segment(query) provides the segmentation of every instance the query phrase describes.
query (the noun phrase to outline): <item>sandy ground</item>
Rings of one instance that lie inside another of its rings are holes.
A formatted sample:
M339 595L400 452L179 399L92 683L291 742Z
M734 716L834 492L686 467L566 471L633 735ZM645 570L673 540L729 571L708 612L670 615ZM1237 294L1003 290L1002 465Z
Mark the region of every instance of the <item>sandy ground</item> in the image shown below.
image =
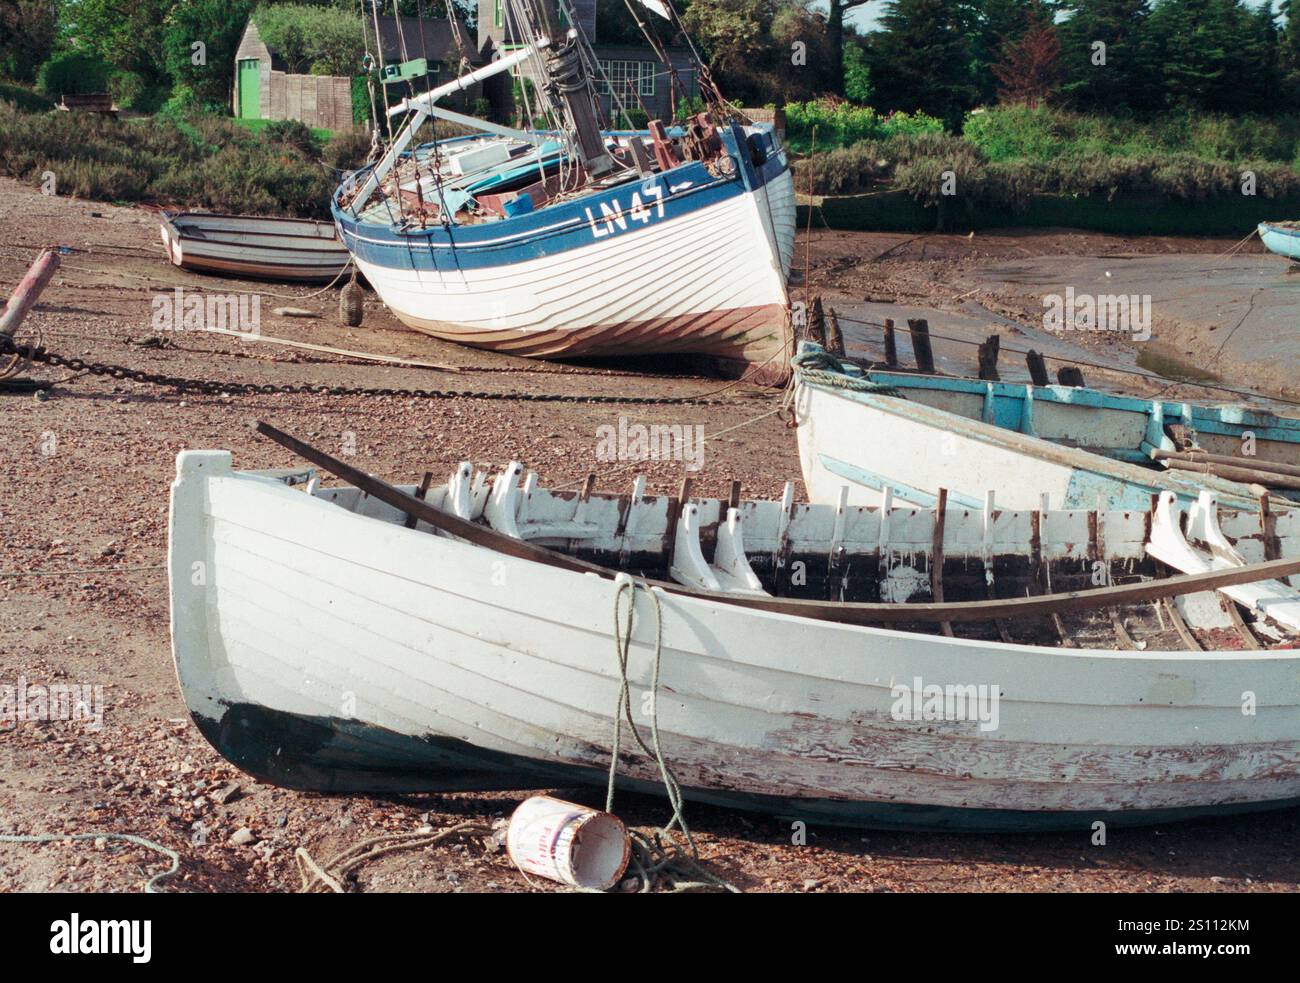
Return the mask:
M354 464L395 481L448 473L463 459L485 468L521 458L557 486L599 471L601 488L620 488L644 470L654 491L676 488L681 464L600 466L594 459L596 428L625 416L632 421L705 425L709 439L697 493L724 493L734 477L750 496L775 496L798 468L794 439L774 416L775 394L738 385L716 395L726 405L614 407L579 403L265 395L202 397L85 375L58 385L48 399L0 394L0 684L75 683L103 686L104 724L24 722L0 732L0 833L130 832L179 851L182 871L169 885L182 891L285 891L300 885L292 854L301 845L321 859L372 836L507 816L523 793L374 797L301 794L259 784L226 765L189 724L171 666L165 569L167 490L181 448L229 448L241 468L298 464L249 429L264 418L335 453L355 448ZM717 379L638 373L619 368L532 363L459 349L408 333L372 301L359 331L337 326L334 294L195 277L165 264L152 213L46 197L0 180L0 281L8 291L42 244L75 246L29 324L55 352L195 378L490 391L698 396L719 390ZM1300 810L1140 830L1111 829L1106 846L1093 845L1090 834L955 837L812 827L797 846L788 821L691 805L687 813L708 869L749 891L1292 891L1300 880ZM811 286L842 309L871 295L958 314L969 279L990 264L1013 258L1223 249L1226 244L1115 240L1062 234L926 240L927 256L910 243L877 261L902 236L822 234L807 243ZM178 285L213 292L248 289L262 293L262 334L428 360L460 368L457 373L395 368L195 332L159 334L151 323L151 298ZM38 847L0 844L0 891L134 891L166 862L125 843L63 842ZM492 845L475 838L378 859L358 872L355 889L368 891L551 890L521 877ZM626 795L617 808L629 823L648 829L668 818L664 801ZM320 311L320 321L276 317L270 309L283 304ZM570 789L560 795L599 805L599 791ZM40 369L38 377L62 380L69 373ZM953 365L974 358L953 346Z

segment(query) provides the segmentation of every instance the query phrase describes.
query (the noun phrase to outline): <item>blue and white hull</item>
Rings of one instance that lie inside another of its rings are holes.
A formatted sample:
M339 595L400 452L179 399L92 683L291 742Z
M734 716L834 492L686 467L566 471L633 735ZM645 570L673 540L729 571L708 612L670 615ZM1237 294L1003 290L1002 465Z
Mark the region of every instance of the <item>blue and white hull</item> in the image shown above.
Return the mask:
M1258 230L1261 240L1267 249L1274 253L1288 258L1294 261L1300 262L1300 228L1289 222L1287 223L1259 223Z
M409 327L450 341L533 357L690 353L714 356L775 382L788 374L789 337L786 282L793 253L795 221L794 189L786 155L766 130L733 127L721 133L728 153L722 166L690 162L644 179L636 177L533 211L485 222L420 226L374 220L373 210L357 218L335 200L334 211L340 237L385 304Z

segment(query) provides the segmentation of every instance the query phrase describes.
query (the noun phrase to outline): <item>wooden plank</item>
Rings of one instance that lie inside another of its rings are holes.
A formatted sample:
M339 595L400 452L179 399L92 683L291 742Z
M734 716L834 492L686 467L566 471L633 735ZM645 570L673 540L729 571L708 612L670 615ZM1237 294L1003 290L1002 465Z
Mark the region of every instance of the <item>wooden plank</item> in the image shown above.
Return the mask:
M668 593L791 615L848 624L861 624L938 621L984 621L1000 618L1047 616L1054 613L1140 603L1190 593L1300 574L1300 559L1286 559L1192 575L1178 575L1160 580L1035 597L951 603L845 603L709 593L662 581L648 581ZM444 512L264 422L258 422L257 431L287 449L397 509L415 515L436 528L502 554L576 572L593 573L612 580L618 571L503 535L485 527ZM691 479L685 478L676 506L689 491Z
M433 478L432 472L426 471L415 493L416 497L421 501L425 500L429 488ZM405 527L409 529L414 529L419 520L415 514L408 514L405 523Z
M1222 596L1218 598L1222 608L1228 615L1242 640L1245 647L1250 650L1260 650L1262 646L1258 639L1243 619L1238 605L1230 599Z
M1121 648L1129 650L1136 650L1137 646L1123 622L1121 613L1116 607L1110 607L1108 611L1113 629Z
M1295 477L1300 477L1300 467L1266 460L1244 458L1198 451L1169 451L1157 449L1150 454L1154 460L1182 461L1192 465L1203 464L1211 464L1247 468L1264 473L1273 473Z
M942 579L944 560L944 540L948 492L947 488L939 488L935 507L930 566L932 599L937 603L944 603L944 593ZM939 622L941 634L953 638L953 630L950 622L943 621Z
M1169 469L1197 473L1208 474L1244 484L1260 484L1270 487L1300 490L1300 476L1293 476L1274 471L1266 471L1251 467L1221 464L1201 461L1195 462L1182 459L1166 458L1165 463Z
M1165 611L1186 649L1192 651L1201 651L1203 647L1191 632L1172 598L1162 598L1162 603Z

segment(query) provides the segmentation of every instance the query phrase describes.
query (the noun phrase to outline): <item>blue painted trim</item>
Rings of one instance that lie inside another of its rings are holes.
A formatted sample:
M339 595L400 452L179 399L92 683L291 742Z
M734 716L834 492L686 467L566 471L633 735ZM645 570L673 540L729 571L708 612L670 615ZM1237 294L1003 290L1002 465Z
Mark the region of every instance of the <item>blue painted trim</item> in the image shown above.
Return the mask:
M1266 412L1239 407L1177 402L1172 403L1106 393L1093 389L1057 386L1035 387L1018 384L949 377L873 371L867 373L870 379L905 391L911 389L977 395L985 400L984 421L1011 430L1021 430L1024 415L1023 404L1031 388L1034 401L1138 413L1148 418L1147 441L1168 450L1174 447L1162 430L1165 424L1181 424L1196 431L1225 436L1241 436L1247 429L1255 434L1257 439L1300 444L1300 418L1280 417Z
M924 508L933 508L937 502L937 495L824 454L819 454L819 461L827 471L861 485L879 491L888 486L903 498ZM978 510L983 510L983 502L968 495L950 490L948 498L949 505Z
M740 177L716 178L698 163L691 162L652 179L661 196L645 193L644 182L634 180L573 200L565 201L521 216L465 226L402 227L359 221L338 206L337 194L331 208L344 245L361 261L385 268L426 272L505 267L601 242L692 214L746 193Z

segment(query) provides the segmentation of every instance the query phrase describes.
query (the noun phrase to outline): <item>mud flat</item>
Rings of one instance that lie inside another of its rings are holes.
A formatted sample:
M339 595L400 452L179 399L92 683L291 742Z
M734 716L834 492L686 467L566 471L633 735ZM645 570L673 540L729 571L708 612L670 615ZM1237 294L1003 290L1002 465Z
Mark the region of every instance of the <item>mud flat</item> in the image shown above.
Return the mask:
M274 394L201 396L88 374L60 383L48 399L0 394L0 685L68 683L103 687L103 724L26 721L0 731L0 828L5 832L132 832L179 851L182 871L169 886L182 891L284 891L298 888L294 849L326 857L374 835L507 816L523 792L389 797L307 795L258 784L225 764L192 728L180 699L171 663L165 574L167 493L179 449L230 448L240 468L280 467L299 463L251 432L250 421L264 418L386 479L448 474L461 459L483 468L523 459L553 485L575 483L595 471L603 488L624 488L642 471L655 491L676 490L683 463L596 461L597 428L619 420L704 426L707 440L697 493L725 495L734 477L750 496L773 496L799 472L794 437L773 414L779 394L702 378L639 374L618 368L533 363L461 349L406 332L371 302L362 331L337 326L334 294L192 276L166 265L150 212L46 197L0 180L0 284L12 286L41 245L60 242L75 248L30 320L53 351L190 379L457 390L500 394L504 399L444 399ZM1112 831L1106 847L1092 845L1092 832L1014 837L918 835L811 827L802 846L783 819L690 806L687 812L708 867L745 889L811 891L1295 891L1300 884L1300 810L1152 829ZM812 286L841 304L888 292L896 302L960 313L966 300L1000 311L993 289L962 300L965 270L1048 247L1060 253L1071 237L930 242L924 258L911 246L875 263L872 258L901 237L864 235L811 242ZM37 847L0 844L0 890L132 891L166 863L132 846L69 842ZM158 332L152 303L178 286L210 293L254 291L261 297L262 333L319 344L419 358L460 368L449 373L385 366L199 332ZM474 841L379 859L360 871L358 887L369 891L534 890L498 851ZM523 392L705 397L724 405L602 406L579 402L534 403L511 398ZM630 824L650 827L668 818L663 800L627 796L618 809ZM317 321L276 317L280 304L317 310ZM599 791L569 789L559 794L599 805ZM67 371L40 369L37 377L65 381Z
M899 354L905 365L912 357L905 330L907 318L926 317L934 334L950 336L933 343L939 369L973 376L976 370L975 346L994 332L1002 335L1001 377L1017 382L1028 378L1020 351L1032 348L1048 356L1050 370L1072 359L1083 363L1088 384L1117 391L1232 402L1248 398L1194 384L1201 380L1279 400L1276 411L1300 414L1300 373L1295 370L1300 350L1300 276L1290 273L1287 261L1266 252L1256 239L1246 242L1211 238L1123 237L1063 230L1038 229L962 235L815 231L796 253L796 266L811 257L810 289L848 317L842 326L848 342L870 357L882 357L880 323L892 316L899 330ZM1141 342L1115 331L1052 331L1044 323L1046 296L1065 296L1067 289L1094 297L1117 295L1151 299L1151 338Z

